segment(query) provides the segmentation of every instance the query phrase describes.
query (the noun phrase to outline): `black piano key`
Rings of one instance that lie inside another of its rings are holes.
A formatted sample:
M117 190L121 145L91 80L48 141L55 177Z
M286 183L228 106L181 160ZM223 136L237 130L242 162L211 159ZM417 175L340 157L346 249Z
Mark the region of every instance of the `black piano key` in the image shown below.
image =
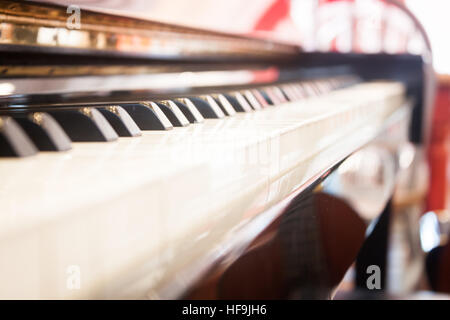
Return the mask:
M295 100L294 95L293 95L291 90L289 86L285 85L281 86L283 87L279 87L279 88L284 96L286 100L286 101L290 102Z
M290 95L286 93L285 89L284 89L281 87L275 87L275 90L279 93L280 97L282 97L283 102L287 102L291 101Z
M331 90L334 90L338 88L339 84L339 80L335 78L331 78L326 82L328 82Z
M230 108L234 110L231 110L229 114L228 113L226 110L228 106L222 106L220 102L211 95L205 95L201 97L204 100L212 107L217 114L225 116L230 116L235 114L234 109L232 108Z
M262 107L261 105L250 90L245 90L247 91L242 92L243 97L246 99L247 103L251 106L253 110L258 110L262 109Z
M178 108L178 106L174 105L171 103L167 101L161 101L163 102L158 102L156 103L164 113L169 120L172 124L173 126L178 127L184 127L189 125L189 122L184 115Z
M212 97L214 98L214 99L217 104L227 116L232 116L236 114L236 111L226 97L222 94L218 94Z
M237 100L244 110L246 112L251 112L254 110L250 103L248 101L245 97L244 95L239 92L236 92L233 94Z
M245 99L240 93L236 92L237 93L227 94L223 94L227 99L235 110L237 112L248 112L252 110L251 108L245 100ZM240 101L237 99L240 98Z
M322 94L326 93L327 89L326 86L323 81L318 80L314 82L316 83L315 84L318 94L322 95Z
M262 90L265 92L266 92L269 98L276 107L278 105L284 102L283 101L277 94L273 87L267 87Z
M55 119L50 114L42 112L34 112L27 114L23 113L14 117L16 121L27 133L29 137L41 151L66 151L71 149L71 140Z
M93 141L113 141L118 139L118 136L112 127L102 114L97 109L88 107L81 107L81 108L54 110L48 111L64 129L72 141L88 142Z
M304 99L308 97L309 95L308 93L302 84L298 83L297 83L293 85L298 94L301 98L302 99Z
M36 154L38 150L31 140L27 135L20 125L12 118L8 116L0 116L0 157L23 157L30 156Z
M310 85L310 87L314 93L315 96L319 96L321 93L320 88L316 82L315 81L311 81L309 85Z
M275 86L271 87L270 86L270 90L273 96L277 99L278 103L284 103L288 102L287 98L286 97L279 87Z
M236 98L231 95L227 94L223 94L227 99L235 110L237 112L245 112L245 111Z
M258 90L258 91L262 96L264 98L268 105L274 105L274 103L269 96L265 90L259 89Z
M172 101L178 106L178 107L185 116L190 123L200 123L204 121L204 118L195 106L189 99L185 98L186 99L176 99Z
M317 95L314 89L309 82L304 82L306 83L302 83L299 85L304 92L306 97L308 97L317 96Z
M151 103L143 102L144 103L124 104L120 104L129 114L141 130L169 130L173 128L172 124L161 109L155 103Z
M218 110L211 105L205 100L201 98L195 97L189 97L189 98L196 107L203 117L209 119L216 119L225 117L225 116L219 106Z
M250 90L253 95L257 101L258 101L262 108L265 108L269 106L269 105L265 99L258 90L254 89Z
M128 113L120 106L109 106L98 109L102 114L108 121L119 136L126 137L133 137L142 135L141 131L138 126Z
M224 107L219 101L217 98L214 98L214 99L216 103L220 108L222 111L226 116L230 116ZM234 109L233 110L234 112Z
M292 84L288 84L283 87L283 92L288 96L288 100L291 101L296 101L300 99L300 97L297 92L293 85Z

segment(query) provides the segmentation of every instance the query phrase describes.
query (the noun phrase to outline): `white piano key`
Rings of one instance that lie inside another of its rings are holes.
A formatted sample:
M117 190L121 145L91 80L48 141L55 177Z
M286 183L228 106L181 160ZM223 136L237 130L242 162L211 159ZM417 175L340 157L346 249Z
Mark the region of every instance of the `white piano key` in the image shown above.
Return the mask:
M168 107L173 113L181 125L181 126L185 126L189 125L189 121L174 102L170 100L165 100L167 101L161 101L161 103Z
M165 128L172 128L173 126L169 119L167 117L158 105L154 102L141 102L142 104L147 106L151 108L155 113Z
M238 92L234 92L233 95L241 106L245 112L249 112L253 110L253 109L242 94Z
M216 97L219 102L229 116L232 116L236 114L236 112L233 107L227 99L223 94L218 94Z
M0 149L0 156L7 157L24 157L34 155L38 152L38 150L32 141L18 123L12 118L8 116L0 116L0 145L2 146Z
M258 101L262 108L265 108L269 106L269 105L265 99L259 91L255 89L249 91L253 94L253 95L257 101Z
M255 110L261 110L262 108L261 104L258 101L254 96L252 92L250 90L246 90L241 93L245 96L245 97L249 103L253 108Z
M187 108L194 119L195 124L196 123L200 123L204 121L204 117L202 115L195 106L190 99L186 98L182 98L178 99L175 99L175 101L178 101L184 104Z
M219 118L225 117L226 116L225 114L217 103L211 95L206 95L201 97L202 98L207 101Z

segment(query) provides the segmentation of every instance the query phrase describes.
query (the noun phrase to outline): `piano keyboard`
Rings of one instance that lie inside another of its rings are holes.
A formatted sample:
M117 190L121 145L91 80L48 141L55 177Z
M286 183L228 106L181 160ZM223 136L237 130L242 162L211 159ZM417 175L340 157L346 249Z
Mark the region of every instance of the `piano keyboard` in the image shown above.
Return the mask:
M170 100L146 101L113 105L87 106L42 106L34 110L30 108L10 108L6 110L0 110L0 156L28 156L33 155L40 151L65 151L71 148L69 139L74 142L102 141L106 142L117 140L119 136L124 137L133 137L141 135L141 130L170 130L176 127L185 127L195 123L200 123L207 119L220 119L233 116L239 112L250 112L291 101L297 101L312 96L323 94L335 89L344 87L356 82L358 78L349 76L338 77L299 83L288 83L277 86L269 86L248 90L225 93L214 93L203 95L178 98Z
M355 83L355 78L350 76L303 82L294 82L229 92L213 92L200 96L171 97L161 100L91 106L40 107L33 109L3 110L0 119L0 200L2 213L0 217L0 298L172 298L180 294L172 285L181 271L193 264L200 264L206 259L212 259L224 250L224 237L244 224L264 218L259 216L302 185L377 136L388 120L404 118L408 115L403 84L395 82ZM78 270L82 280L79 289L68 285L72 270Z

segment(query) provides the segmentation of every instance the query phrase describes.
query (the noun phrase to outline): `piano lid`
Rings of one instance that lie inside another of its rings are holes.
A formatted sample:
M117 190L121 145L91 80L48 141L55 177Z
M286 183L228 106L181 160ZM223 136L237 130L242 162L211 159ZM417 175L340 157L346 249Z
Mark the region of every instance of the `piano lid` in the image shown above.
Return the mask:
M0 50L15 50L24 48L41 52L76 52L87 53L114 54L122 56L142 56L156 58L212 58L216 59L222 57L243 59L248 58L270 58L277 56L294 55L299 51L299 47L266 40L217 32L185 27L129 17L131 13L127 11L116 15L99 12L91 11L73 4L68 6L30 2L22 2L6 0L0 0L0 17L1 21ZM136 1L131 3L122 1L123 7L138 8ZM78 3L91 3L91 1L78 1ZM92 4L89 8L100 9Z

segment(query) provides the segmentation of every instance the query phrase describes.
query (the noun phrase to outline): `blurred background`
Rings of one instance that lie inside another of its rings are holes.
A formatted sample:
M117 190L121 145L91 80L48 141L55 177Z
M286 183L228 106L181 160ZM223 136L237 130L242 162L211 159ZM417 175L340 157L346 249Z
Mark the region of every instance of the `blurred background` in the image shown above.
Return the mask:
M151 1L122 0L108 1L83 0L76 1L45 1L70 4L75 2L82 7L112 11L117 7L117 13L163 22L220 31L264 37L301 45L305 51L372 52L396 53L405 52L420 54L423 50L423 43L418 29L402 10L385 0L255 0L242 2L238 0L218 1L193 0ZM450 45L446 31L450 29L448 15L450 11L450 2L445 0L396 0L396 2L406 6L419 20L426 30L433 48L434 65L437 72L443 74L450 74Z

